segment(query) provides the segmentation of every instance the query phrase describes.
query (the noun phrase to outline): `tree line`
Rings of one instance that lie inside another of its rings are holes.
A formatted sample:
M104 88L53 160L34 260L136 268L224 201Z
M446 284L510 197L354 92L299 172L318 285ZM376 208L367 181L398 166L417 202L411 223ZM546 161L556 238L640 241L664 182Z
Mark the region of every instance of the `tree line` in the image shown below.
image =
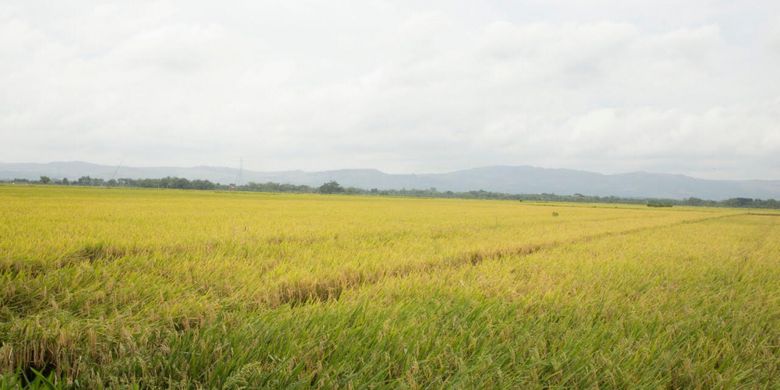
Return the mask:
M269 182L263 183L250 182L240 185L215 183L208 180L190 180L185 178L173 177L138 179L124 178L105 180L84 175L76 180L54 179L42 175L39 180L17 179L0 182L11 183L113 187L159 188L197 190L215 190L261 192L343 194L417 197L530 201L599 203L645 204L650 207L694 206L713 207L754 208L780 209L780 201L773 199L758 199L739 197L720 201L708 200L692 197L684 199L628 198L612 196L596 196L579 194L569 195L560 195L547 193L537 194L511 194L481 190L464 192L440 191L435 188L423 189L364 189L352 187L344 187L335 181L330 181L318 186L298 185Z

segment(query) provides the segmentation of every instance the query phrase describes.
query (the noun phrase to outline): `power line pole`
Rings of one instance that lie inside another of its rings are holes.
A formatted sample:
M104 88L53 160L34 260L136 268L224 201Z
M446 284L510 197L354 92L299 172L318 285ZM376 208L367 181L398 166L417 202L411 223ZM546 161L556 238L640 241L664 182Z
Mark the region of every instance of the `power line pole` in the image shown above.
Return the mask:
M119 170L123 163L123 160L120 160L119 164L116 167L112 175L112 180L115 180Z
M241 156L240 161L240 165L238 174L236 182L236 185L239 186L242 184L243 168L243 159Z

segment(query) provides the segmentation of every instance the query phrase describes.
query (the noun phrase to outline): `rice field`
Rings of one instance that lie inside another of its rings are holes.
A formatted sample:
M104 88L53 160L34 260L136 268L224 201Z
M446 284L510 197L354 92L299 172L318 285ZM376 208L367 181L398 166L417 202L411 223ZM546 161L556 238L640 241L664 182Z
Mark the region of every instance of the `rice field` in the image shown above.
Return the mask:
M134 386L149 388L780 388L780 214L727 209L533 203L504 201L267 194L227 192L10 186L0 186L0 387L37 386L89 388Z

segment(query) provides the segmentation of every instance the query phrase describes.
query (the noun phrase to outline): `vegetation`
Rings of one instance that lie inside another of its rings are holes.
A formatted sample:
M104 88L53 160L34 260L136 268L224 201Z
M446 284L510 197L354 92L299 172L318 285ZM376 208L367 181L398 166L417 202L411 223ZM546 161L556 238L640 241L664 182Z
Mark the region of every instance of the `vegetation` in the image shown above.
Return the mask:
M344 188L339 185L336 181L329 181L318 188L318 192L325 194L330 194L341 193L345 192Z
M0 388L30 383L77 387L330 388L502 388L660 388L773 388L780 382L780 214L767 211L757 215L734 209L557 203L553 206L526 202L259 193L0 185Z
M439 191L435 188L420 189L381 190L374 188L369 190L351 187L345 188L335 181L330 181L318 187L267 182L268 183L249 183L237 186L232 184L226 185L203 180L189 180L184 178L168 177L157 179L132 179L126 178L106 180L84 176L75 181L70 181L66 178L55 180L42 175L40 180L14 179L9 183L19 183L114 187L128 187L151 188L209 190L229 190L259 192L304 193L342 194L442 198L511 200L526 201L626 204L645 204L649 207L693 206L712 207L780 209L780 200L769 199L734 198L721 201L705 200L693 197L681 200L672 199L628 198L612 196L590 196L579 194L569 195L545 194L508 194L481 190L464 192Z

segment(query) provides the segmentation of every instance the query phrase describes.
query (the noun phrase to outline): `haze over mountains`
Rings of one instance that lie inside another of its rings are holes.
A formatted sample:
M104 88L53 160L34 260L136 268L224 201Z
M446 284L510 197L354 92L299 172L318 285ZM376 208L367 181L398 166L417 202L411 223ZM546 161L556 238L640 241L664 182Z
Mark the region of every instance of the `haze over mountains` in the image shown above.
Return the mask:
M580 194L603 196L642 197L681 199L691 197L715 200L739 197L780 199L780 180L709 180L680 175L637 172L618 174L605 174L567 169L551 169L526 166L494 166L431 174L389 174L373 169L349 169L313 172L295 171L262 172L223 167L200 166L196 167L119 167L80 162L54 162L50 163L0 163L0 180L22 178L35 180L42 176L73 179L83 176L106 179L117 178L159 178L169 176L206 180L226 184L239 182L272 182L316 186L332 179L345 186L369 189L425 189L434 187L440 191L463 191L480 190L518 194L551 193L562 195Z

